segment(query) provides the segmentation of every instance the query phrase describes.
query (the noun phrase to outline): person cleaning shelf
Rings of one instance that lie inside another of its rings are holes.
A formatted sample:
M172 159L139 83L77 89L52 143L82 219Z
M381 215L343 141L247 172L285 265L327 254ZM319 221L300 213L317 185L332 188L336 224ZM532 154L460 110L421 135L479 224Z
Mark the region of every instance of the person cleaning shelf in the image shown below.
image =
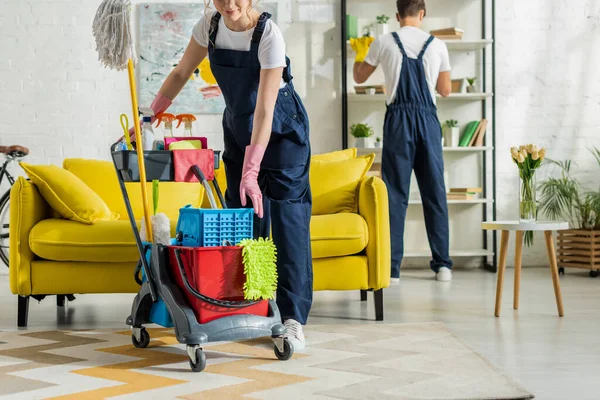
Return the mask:
M374 39L369 37L351 39L351 44L356 53L353 70L354 80L359 84L364 83L380 64L383 70L387 96L386 103L387 107L383 131L382 168L382 177L388 189L389 198L392 264L391 273L392 282L398 283L404 250L403 239L411 175L414 170L423 202L423 209L428 239L432 254L430 268L435 272L437 281L451 281L453 263L449 256L449 229L440 124L437 115L436 92L445 97L451 93L451 84L449 55L445 42L419 29L426 14L425 0L397 0L397 19L400 25L400 29Z

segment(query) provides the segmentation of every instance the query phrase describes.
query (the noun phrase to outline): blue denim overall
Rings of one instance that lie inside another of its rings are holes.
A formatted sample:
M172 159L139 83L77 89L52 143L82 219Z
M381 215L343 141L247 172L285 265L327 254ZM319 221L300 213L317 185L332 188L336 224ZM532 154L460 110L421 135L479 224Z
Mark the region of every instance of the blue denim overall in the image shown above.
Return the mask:
M262 161L258 179L263 196L264 218L254 217L254 237L269 237L272 223L273 241L277 249L278 288L276 294L276 300L283 320L293 319L302 324L306 323L312 303L313 278L311 244L309 231L312 206L312 196L309 183L309 172L311 151L309 140L309 125L307 113L292 83L289 60L287 56L283 76L286 86L280 89L275 105L271 136ZM223 94L226 106L223 117L224 143L223 161L227 177L226 202L229 208L241 208L239 189L246 146L250 144L261 69L258 56L258 48L266 23L271 16L267 13L262 14L254 30L249 51L242 51L214 48L221 16L217 11L211 21L209 48L209 58L212 71Z
M394 101L387 107L384 125L384 144L382 152L382 177L388 189L389 199L392 263L391 268L391 277L399 278L404 249L403 241L405 220L409 197L409 189L412 171L414 169L421 195L427 235L433 258L429 265L436 273L440 267L452 268L452 262L449 257L449 236L447 202L444 178L444 166L441 142L441 129L437 115L437 110L430 93L423 64L423 56L434 37L429 37L417 59L409 58L396 32L393 32L393 36L403 56L400 77Z

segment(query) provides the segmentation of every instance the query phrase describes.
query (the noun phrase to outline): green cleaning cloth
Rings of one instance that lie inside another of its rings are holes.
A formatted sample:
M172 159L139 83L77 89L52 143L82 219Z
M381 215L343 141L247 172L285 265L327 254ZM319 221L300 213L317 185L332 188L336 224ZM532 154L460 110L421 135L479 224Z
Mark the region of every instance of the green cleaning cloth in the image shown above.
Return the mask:
M277 272L276 261L277 257L276 248L271 239L258 238L260 239L244 239L237 245L243 248L242 253L246 282L243 287L245 300L273 299L277 286Z

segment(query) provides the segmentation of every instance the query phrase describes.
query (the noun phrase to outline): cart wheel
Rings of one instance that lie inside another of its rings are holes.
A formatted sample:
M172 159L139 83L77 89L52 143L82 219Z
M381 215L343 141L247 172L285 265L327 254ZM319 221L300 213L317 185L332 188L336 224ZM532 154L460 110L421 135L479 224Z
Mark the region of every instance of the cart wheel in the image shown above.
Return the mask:
M274 345L274 350L276 357L280 360L284 361L289 360L292 356L294 352L293 346L290 343L287 339L284 339L284 351L280 352L277 346L278 345Z
M589 275L590 277L595 278L597 277L599 273L598 274L598 270L590 270Z
M205 369L206 365L206 357L202 350L202 349L199 348L195 350L196 362L195 364L190 357L189 362L191 368L193 372L201 372Z
M132 334L132 342L136 348L145 348L149 345L150 341L150 336L146 329L142 327L140 333L141 339L139 342L136 338L134 334Z
M559 267L559 271L558 269L559 275L563 275L565 274L565 270L564 267Z

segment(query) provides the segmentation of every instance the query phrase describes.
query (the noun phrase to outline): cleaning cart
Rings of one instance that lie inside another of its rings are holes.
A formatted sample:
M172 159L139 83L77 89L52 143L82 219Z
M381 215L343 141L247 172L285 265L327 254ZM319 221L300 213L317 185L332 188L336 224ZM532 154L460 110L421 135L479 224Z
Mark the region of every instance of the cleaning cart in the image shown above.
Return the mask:
M293 355L293 346L284 336L286 331L274 300L245 300L240 292L244 279L244 270L242 264L241 247L236 245L238 238L251 236L253 215L253 209L227 209L220 189L214 177L214 169L220 168L219 151L203 150L211 153L213 157L203 157L211 161L190 166L190 172L206 189L210 180L223 208L218 210L211 191L207 192L211 200L212 209L202 209L183 207L180 211L176 236L169 245L149 243L142 240L127 192L125 182L140 182L144 191L146 181L177 181L174 176L183 174L176 170L174 159L176 152L166 150L156 151L117 150L117 146L113 146L111 153L140 257L139 265L142 272L142 279L136 278L141 287L132 304L131 314L125 322L132 328L132 342L137 347L143 348L149 345L150 337L144 325L155 323L168 327L173 326L178 342L186 345L191 370L201 372L206 367L206 359L201 346L209 342L242 340L268 336L273 340L275 356L281 360L288 360ZM196 230L200 231L199 235L184 234ZM148 218L145 227L152 227ZM145 217L148 213L144 203ZM152 237L149 230L146 237Z

